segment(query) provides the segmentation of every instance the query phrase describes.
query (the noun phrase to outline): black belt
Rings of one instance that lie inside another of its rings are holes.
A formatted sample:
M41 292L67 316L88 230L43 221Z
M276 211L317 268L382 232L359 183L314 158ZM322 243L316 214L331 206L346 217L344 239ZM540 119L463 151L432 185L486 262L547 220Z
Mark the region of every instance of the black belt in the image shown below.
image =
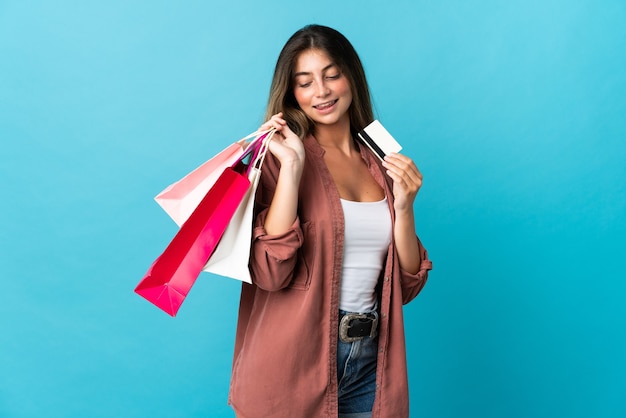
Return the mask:
M343 316L340 321L339 332L339 337L342 341L347 343L355 341L365 337L375 338L377 334L378 320L378 314L375 312L362 314L356 313L348 313Z

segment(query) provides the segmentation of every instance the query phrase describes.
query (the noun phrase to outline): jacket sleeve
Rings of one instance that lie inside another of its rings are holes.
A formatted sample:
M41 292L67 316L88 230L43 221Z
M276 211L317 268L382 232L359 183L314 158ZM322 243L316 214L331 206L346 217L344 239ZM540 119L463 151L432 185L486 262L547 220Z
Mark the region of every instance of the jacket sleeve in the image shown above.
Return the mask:
M400 277L402 292L403 304L407 304L417 296L424 286L428 277L428 273L432 268L432 263L428 258L428 254L418 237L419 250L421 262L419 271L415 274L411 274L403 270L400 270Z
M303 235L299 218L296 218L289 230L279 235L268 235L265 230L264 225L268 210L273 198L279 171L278 163L273 156L268 153L263 165L260 182L256 193L250 261L250 269L253 283L263 290L272 291L280 290L288 286L293 278L299 251L303 243Z

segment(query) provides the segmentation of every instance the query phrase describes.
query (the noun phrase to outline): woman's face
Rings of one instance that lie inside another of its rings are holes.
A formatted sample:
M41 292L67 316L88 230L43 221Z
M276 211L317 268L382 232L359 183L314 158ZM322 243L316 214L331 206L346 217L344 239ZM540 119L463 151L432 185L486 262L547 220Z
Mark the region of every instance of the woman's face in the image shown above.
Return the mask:
M347 79L337 66L325 53L317 49L311 49L300 53L296 64L293 90L296 101L307 116L317 124L331 125L349 119L348 110L352 102L352 95L349 83Z

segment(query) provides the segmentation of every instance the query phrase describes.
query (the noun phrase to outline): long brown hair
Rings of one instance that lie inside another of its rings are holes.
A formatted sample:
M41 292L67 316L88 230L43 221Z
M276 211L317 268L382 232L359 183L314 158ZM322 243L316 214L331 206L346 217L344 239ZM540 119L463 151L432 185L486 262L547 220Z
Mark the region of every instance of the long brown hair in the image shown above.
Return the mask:
M308 25L299 30L290 37L281 51L277 61L271 86L266 115L266 120L276 113L281 112L291 129L301 138L314 132L315 124L300 108L295 98L293 90L294 82L294 72L298 58L302 52L312 49L317 49L327 54L330 60L337 65L348 81L352 92L352 102L348 111L352 133L354 134L365 127L374 119L369 90L363 66L359 57L351 43L337 30L322 25Z

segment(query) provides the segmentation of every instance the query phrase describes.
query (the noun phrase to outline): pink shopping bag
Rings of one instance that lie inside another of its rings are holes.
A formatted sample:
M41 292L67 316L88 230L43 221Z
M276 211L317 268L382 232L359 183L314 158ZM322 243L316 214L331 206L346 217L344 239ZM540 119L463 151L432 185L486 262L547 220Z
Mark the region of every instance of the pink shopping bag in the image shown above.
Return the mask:
M262 140L267 136L268 132L255 132L232 144L185 176L176 182L170 185L155 197L156 201L175 222L179 227L185 222L221 174L225 168L230 167L242 159L249 149L255 149Z

